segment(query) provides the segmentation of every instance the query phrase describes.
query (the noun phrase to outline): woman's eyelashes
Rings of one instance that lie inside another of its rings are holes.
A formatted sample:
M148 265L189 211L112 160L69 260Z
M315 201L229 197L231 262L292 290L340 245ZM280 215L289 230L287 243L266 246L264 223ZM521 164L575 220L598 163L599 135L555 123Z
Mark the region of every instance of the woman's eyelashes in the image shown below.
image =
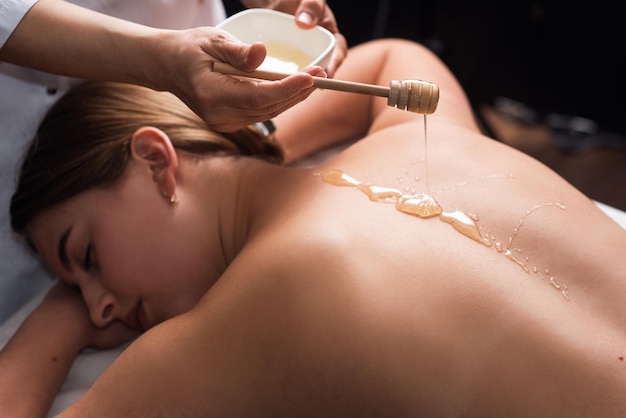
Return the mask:
M93 260L93 247L91 243L89 243L86 248L85 253L83 265L84 270L87 272L91 271Z

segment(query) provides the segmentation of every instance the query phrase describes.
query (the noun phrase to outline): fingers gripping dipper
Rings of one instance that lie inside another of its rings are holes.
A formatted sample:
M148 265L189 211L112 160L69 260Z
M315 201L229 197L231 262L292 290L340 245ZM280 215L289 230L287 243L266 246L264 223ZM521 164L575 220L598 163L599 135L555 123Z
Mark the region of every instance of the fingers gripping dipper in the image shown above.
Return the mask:
M392 80L389 87L332 79L314 76L314 85L318 88L378 96L388 98L388 105L399 109L421 114L433 114L437 108L439 97L439 85L427 81L417 80ZM212 62L212 71L235 76L263 80L278 80L286 77L291 74L260 70L249 72L241 71L227 64L216 62Z

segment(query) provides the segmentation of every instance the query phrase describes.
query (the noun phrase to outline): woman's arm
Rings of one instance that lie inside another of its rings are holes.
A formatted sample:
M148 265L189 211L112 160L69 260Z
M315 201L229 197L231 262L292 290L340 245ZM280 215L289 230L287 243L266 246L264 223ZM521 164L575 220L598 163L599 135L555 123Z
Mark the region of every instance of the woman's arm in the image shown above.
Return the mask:
M264 59L266 52L264 44L244 44L226 32L210 27L204 27L185 30L165 30L148 27L106 15L59 0L40 0L27 13L0 50L0 60L26 67L72 77L133 83L159 90L168 90L177 95L213 128L219 131L232 131L252 123L270 119L308 96L312 90L312 78L306 74L300 73L280 81L260 84L251 81L245 82L210 71L209 60L226 62L244 71L255 69Z
M86 309L79 292L59 282L51 289L42 302L24 322L13 337L0 352L0 417L45 417L74 360L83 348L89 346L110 347L128 340L134 333L119 323L102 330L93 327L89 321Z
M287 161L293 161L312 152L339 142L359 138L382 127L422 118L422 115L388 106L386 98L327 90L318 90L309 99L275 118L277 140L285 147ZM389 86L390 80L418 79L436 83L440 89L439 104L434 114L428 117L430 121L444 120L449 123L478 130L466 96L456 78L435 54L420 44L406 40L392 39L385 39L365 43L350 49L348 56L334 78L362 83Z
M56 0L40 0L30 10L15 29L5 44L0 50L0 60L26 67L53 73L82 78L104 78L130 82L133 72L131 68L138 58L129 54L135 47L128 42L151 35L151 29L146 27L92 11L64 1Z

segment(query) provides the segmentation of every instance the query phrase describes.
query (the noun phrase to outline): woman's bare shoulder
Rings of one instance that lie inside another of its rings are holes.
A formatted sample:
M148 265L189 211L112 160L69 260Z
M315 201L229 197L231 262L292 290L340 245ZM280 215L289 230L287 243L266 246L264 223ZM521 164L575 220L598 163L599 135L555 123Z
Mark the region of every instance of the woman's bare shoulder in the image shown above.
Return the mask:
M98 410L98 417L123 416L132 409L142 416L162 415L195 416L220 415L226 413L249 414L248 405L261 404L274 395L282 393L285 377L294 363L283 349L291 344L295 335L304 333L301 327L303 317L309 316L311 320L303 323L311 323L315 321L314 302L323 294L310 278L322 273L324 265L323 253L314 237L293 240L290 245L269 240L251 246L229 268L198 304L191 311L160 324L147 332L131 345L96 383L86 396L74 405L63 417L89 416L89 411ZM320 266L317 274L312 270L316 264ZM256 394L264 391L262 398L256 399ZM245 396L246 404L239 401ZM278 248L284 253L275 253Z
M256 404L255 393L263 389L260 382L268 388L274 384L275 370L271 370L272 358L280 356L278 350L281 344L274 340L282 327L289 333L289 324L281 321L289 292L273 292L277 289L271 281L265 281L262 272L246 283L220 283L202 299L194 309L160 324L145 333L122 354L85 395L61 417L89 417L96 410L98 417L112 417L127 416L131 410L137 416L222 416L226 414L245 415L252 413L246 407ZM246 403L239 402L245 397Z

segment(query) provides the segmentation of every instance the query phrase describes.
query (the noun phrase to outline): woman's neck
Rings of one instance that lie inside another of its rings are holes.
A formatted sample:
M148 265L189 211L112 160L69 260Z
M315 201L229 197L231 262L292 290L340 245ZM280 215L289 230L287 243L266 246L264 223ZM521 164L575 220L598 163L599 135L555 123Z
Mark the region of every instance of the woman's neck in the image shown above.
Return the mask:
M185 178L186 188L198 197L193 201L197 209L193 215L213 243L211 247L219 271L223 272L245 245L252 235L262 229L266 222L274 217L274 208L289 196L290 184L297 178L296 171L248 157L220 157L203 159L200 163L191 162Z

